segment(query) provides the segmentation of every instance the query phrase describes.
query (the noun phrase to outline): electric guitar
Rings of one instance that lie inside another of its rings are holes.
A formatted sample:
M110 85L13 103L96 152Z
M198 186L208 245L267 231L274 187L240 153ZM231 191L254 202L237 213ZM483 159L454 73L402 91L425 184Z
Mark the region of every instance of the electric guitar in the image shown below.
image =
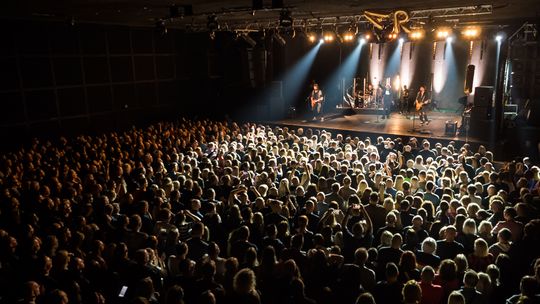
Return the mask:
M430 98L423 101L417 99L415 102L415 107L416 111L421 111L423 107L431 102Z
M323 99L322 95L320 98L317 98L311 97L311 106L313 110L318 103L322 103Z

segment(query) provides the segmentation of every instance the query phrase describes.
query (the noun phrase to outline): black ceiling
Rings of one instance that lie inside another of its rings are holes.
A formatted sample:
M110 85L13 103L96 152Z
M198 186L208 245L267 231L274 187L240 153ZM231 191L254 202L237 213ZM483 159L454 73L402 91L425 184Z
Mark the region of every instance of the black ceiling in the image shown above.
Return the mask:
M193 16L187 16L168 22L168 26L181 28L187 25L206 24L208 15L217 14L220 24L257 24L275 20L279 17L280 9L266 9L271 7L272 0L263 0L264 9L252 13L252 0L193 0L189 2L185 0L139 0L59 0L55 1L37 0L9 0L0 2L0 17L5 18L23 18L52 19L81 22L120 24L142 26L153 26L158 19L169 16L169 8L171 4L184 5L192 5ZM540 15L540 0L494 0L490 2L474 0L469 1L459 0L401 0L383 1L347 0L343 1L335 0L285 0L283 5L291 11L293 19L298 20L308 18L322 18L332 16L359 15L365 10L382 11L389 11L397 9L412 10L426 10L440 8L485 5L492 5L492 13L484 15L457 16L451 19L458 23L473 23L498 25L517 24L527 21L537 22Z

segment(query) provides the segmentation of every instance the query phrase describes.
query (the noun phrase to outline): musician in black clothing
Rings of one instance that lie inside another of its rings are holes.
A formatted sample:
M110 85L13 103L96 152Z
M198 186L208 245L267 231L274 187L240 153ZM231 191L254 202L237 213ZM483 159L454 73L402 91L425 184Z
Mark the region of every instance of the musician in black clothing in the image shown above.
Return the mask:
M419 113L419 118L421 121L422 126L424 123L429 124L429 120L427 116L427 110L425 106L430 102L430 99L425 89L425 86L420 86L420 87L416 97L415 104L416 111Z
M381 84L379 85L382 91L383 110L383 114L382 118L384 119L389 117L392 105L392 97L391 88L390 84L386 84L386 86L382 86Z
M400 97L400 114L407 113L409 112L409 97L410 92L407 86L408 85L404 85L401 92Z
M319 85L316 83L313 84L313 89L310 95L310 101L311 109L313 113L313 120L320 118L322 121L322 117L320 117L322 112L322 105L324 98L322 91L319 89Z

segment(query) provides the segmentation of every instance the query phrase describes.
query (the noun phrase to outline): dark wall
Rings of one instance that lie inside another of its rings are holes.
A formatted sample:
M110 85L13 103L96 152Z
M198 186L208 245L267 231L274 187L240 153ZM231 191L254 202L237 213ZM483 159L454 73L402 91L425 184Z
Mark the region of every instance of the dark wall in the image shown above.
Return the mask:
M189 76L182 57L184 51L175 38L178 34L174 32L163 36L157 33L151 28L137 28L91 25L72 25L61 23L4 21L2 25L0 88L0 101L2 105L1 133L2 137L59 134L68 134L107 130L126 127L134 123L145 122L174 112L181 106L180 89Z
M245 101L250 92L245 47L226 34L217 36L215 40L210 40L207 33L186 33L170 30L164 35L155 31L154 27L143 28L119 26L84 24L71 25L66 22L3 21L0 32L2 39L0 48L0 138L22 143L31 136L51 136L119 130L132 125L196 114L223 116L224 110L233 108Z

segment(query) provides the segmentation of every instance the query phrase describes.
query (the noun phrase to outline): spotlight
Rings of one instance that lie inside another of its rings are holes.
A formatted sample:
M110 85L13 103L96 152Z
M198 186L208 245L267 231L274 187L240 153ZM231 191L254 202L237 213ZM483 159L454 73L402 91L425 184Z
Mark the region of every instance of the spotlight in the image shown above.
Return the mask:
M329 43L334 41L335 39L335 34L331 32L325 32L323 36L324 42Z
M398 37L397 33L391 32L393 33L389 33L387 36L388 40L394 40Z
M462 33L464 37L468 39L472 39L477 38L480 34L480 28L476 27L468 27L470 28L466 28Z
M453 41L453 37L450 36L446 38L446 42L448 43L452 43Z
M400 44L403 44L405 40L403 39L405 38L399 38L399 40L398 40Z
M412 40L419 40L423 38L424 34L425 33L421 30L412 30L414 31L410 32L409 37Z
M366 39L364 38L360 38L360 40L359 40L361 45L365 44L366 43Z
M366 33L363 38L364 39L366 40L364 41L370 41L371 37L371 34L370 33Z
M315 43L317 39L317 37L316 33L312 32L311 32L307 34L308 39L311 43Z
M452 31L448 28L440 28L436 31L435 35L438 40L443 40L450 36L451 32Z
M322 37L319 41L320 44L323 44L325 41Z
M355 34L350 31L348 31L344 33L343 32L342 37L344 42L352 42L354 40Z
M503 38L503 35L501 34L497 34L495 38L495 39L497 42L501 42Z

